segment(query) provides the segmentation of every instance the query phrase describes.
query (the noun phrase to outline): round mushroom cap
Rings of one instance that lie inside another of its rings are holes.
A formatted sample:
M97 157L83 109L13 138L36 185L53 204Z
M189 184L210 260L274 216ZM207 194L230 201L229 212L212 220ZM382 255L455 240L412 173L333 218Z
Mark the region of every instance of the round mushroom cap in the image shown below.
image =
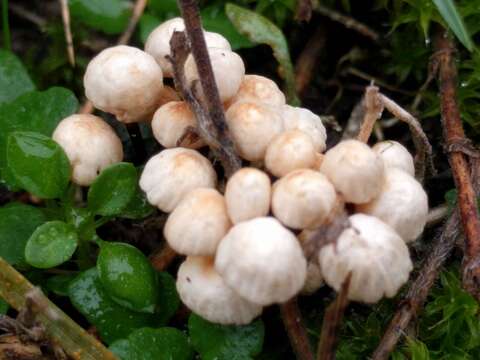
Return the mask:
M413 267L406 244L392 228L375 217L362 214L355 214L349 218L350 226L343 231L335 243L324 246L319 253L319 262L325 282L338 291L350 272L351 277L348 295L350 300L368 303L376 303L383 297L393 297L402 285L407 282L410 273Z
M264 159L267 147L275 136L283 131L283 123L281 117L273 108L258 102L251 102L244 101L233 104L226 113L226 119L233 141L240 156L245 159L251 161L259 161Z
M119 121L126 123L148 120L157 107L162 98L163 80L162 70L155 61L153 57L139 49L128 46L120 45L105 49L90 61L87 67L84 79L85 94L95 107L103 111L114 114Z
M407 149L403 145L395 141L389 140L387 141L383 141L376 144L372 147L373 151L380 155L386 167L395 167L400 169L406 172L412 176L415 176L415 169L413 157Z
M236 94L245 75L245 67L243 61L239 55L231 51L219 48L209 48L208 50L216 83L221 101L224 102L230 99ZM193 82L199 80L199 76L193 56L190 54L185 63L185 76L188 84L192 85ZM198 93L202 96L203 92L202 87L198 83Z
M351 203L360 204L369 202L379 194L384 180L384 166L383 161L379 155L372 150L365 144L356 140L346 140L341 142L326 152L321 165L320 171L328 177L335 187L336 190L343 195L345 201Z
M183 19L178 17L166 21L161 24L150 33L145 44L145 51L154 57L157 62L162 69L165 77L173 77L173 70L171 64L167 59L166 56L171 54L170 41L172 36L175 31L184 31L185 27ZM223 48L221 49L231 50L231 47L228 41L220 34L204 31L205 40L208 47Z
M293 130L288 130L276 136L270 143L267 148L265 158L265 166L272 174L278 177L281 177L296 169L309 168L313 167L316 162L316 151L310 136L299 130L295 129Z
M255 75L245 75L238 91L234 97L230 101L232 104L239 101L258 101L275 107L279 106L280 107L284 105L286 101L285 96L274 81L263 76Z
M181 254L186 255L203 256L214 255L218 245L229 229L231 225L228 215L224 197L217 190L208 188L199 188L193 190L186 194L169 216L164 228L164 235L168 243L172 249Z
M419 182L409 174L397 168L386 168L385 175L385 180L379 195L368 203L357 206L357 211L376 217L392 227L406 242L410 242L416 239L422 233L427 221L428 209L428 198L426 193Z
M326 148L326 141L327 137L326 130L322 122L320 117L309 110L304 108L290 106L285 104L282 108L282 114L285 130L299 129L310 136L317 152L323 152Z
M194 312L210 322L228 325L228 324L241 325L248 324L262 312L262 306L252 303L236 294L231 288L227 286L222 278L216 271L213 265L213 259L206 257L195 257L189 256L181 265L178 271L176 284L177 290L182 301L186 306Z
M195 116L188 104L184 101L172 101L160 107L155 113L151 124L154 137L161 145L167 148L177 147L179 141L189 128L193 129L197 129L197 121ZM203 140L200 139L187 146L183 145L185 147L196 149L205 145Z
M301 248L294 234L285 228L275 219L271 217L260 217L234 225L221 242L217 250L215 262L215 267L228 286L241 296L250 301L262 305L268 305L274 303L283 303L299 292L303 286L306 276L306 261Z
M165 212L171 212L188 192L197 188L215 188L217 179L216 174L210 162L205 157L195 150L184 148L171 148L162 151L148 160L141 176L139 184L142 190L146 193L147 199L151 204L156 206L161 210Z
M53 140L57 142L65 152L69 160L72 167L72 182L82 186L87 186L91 184L102 170L110 165L122 161L123 157L123 152L122 143L112 128L104 121L99 117L88 114L76 114L63 119L57 126L52 136Z
M234 224L255 218L265 216L269 213L271 198L271 183L269 177L262 171L255 168L242 168L233 174L227 183L225 193L225 198L229 216Z
M316 171L308 169L300 169L292 172L275 182L273 187L272 200L272 211L275 217L286 226L295 229L302 229L315 228L321 225L330 213L334 207L336 202L336 193L334 187L324 175Z

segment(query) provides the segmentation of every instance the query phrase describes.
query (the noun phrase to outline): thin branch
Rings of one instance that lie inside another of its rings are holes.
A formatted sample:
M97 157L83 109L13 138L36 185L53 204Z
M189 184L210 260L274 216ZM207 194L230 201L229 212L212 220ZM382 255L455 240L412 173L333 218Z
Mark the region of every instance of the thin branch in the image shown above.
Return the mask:
M73 44L73 39L71 30L70 19L70 13L68 4L67 0L59 0L61 7L61 11L64 28L65 37L67 49L68 58L71 65L73 68L75 65L75 54Z
M379 100L379 91L378 87L371 85L366 88L364 99L364 107L365 111L362 122L360 130L357 136L357 140L367 143L375 124L377 120L381 118L384 107L383 103Z
M8 5L10 11L16 15L20 17L29 21L35 25L42 31L44 30L47 23L47 21L43 18L21 6L10 2Z
M117 43L119 45L124 45L128 44L135 30L137 25L140 18L143 14L147 4L147 0L136 0L135 5L133 9L132 15L130 19L127 27L119 39Z
M325 29L323 26L319 26L316 30L313 35L308 41L297 60L295 68L295 83L297 92L301 94L309 84L315 73L314 69L320 54L325 45L326 39Z

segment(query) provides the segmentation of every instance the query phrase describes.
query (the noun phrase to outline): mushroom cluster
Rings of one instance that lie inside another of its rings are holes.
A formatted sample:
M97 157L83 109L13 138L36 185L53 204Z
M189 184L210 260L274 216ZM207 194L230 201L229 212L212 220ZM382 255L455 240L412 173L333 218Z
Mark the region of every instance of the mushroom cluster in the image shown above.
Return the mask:
M168 215L163 234L170 247L186 258L178 270L177 289L184 304L208 321L224 324L247 324L259 315L265 306L286 301L301 292L315 292L325 282L338 291L350 273L349 299L369 303L393 296L408 279L412 266L407 245L421 234L426 222L428 199L421 185L414 178L413 158L404 146L394 141L381 142L372 147L356 140L345 140L326 151L326 131L320 117L306 109L287 105L284 94L272 80L258 75L246 75L242 59L232 51L229 42L219 34L204 33L227 123L235 148L245 166L230 177L225 186L219 185L213 165L201 150L206 145L201 139L182 147L177 145L188 131L197 127L197 119L188 104L163 83L163 78L172 76L171 66L165 57L170 54L169 41L174 31L184 29L183 19L176 18L162 24L149 35L144 51L126 46L118 46L102 51L88 66L84 81L87 96L97 108L112 113L122 122L151 121L153 135L165 149L148 160L140 179L140 185L150 203ZM68 139L70 133L83 137L77 130L98 127L97 118L89 115L82 126L78 117L64 120L53 136L64 148L74 167L73 181L87 186L104 166L121 161L122 155L111 129L105 128L89 146L102 150L101 143L110 144L108 151L99 151L98 160L91 154L83 156ZM348 220L335 242L326 244L307 260L303 245L339 214L347 212ZM185 78L190 84L199 78L193 57L185 63Z

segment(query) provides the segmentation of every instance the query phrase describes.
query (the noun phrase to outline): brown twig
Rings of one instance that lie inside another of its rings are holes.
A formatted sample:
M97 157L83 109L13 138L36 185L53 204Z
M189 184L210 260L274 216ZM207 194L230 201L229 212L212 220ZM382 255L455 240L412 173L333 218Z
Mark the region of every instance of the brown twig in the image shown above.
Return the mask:
M67 49L68 58L71 65L73 68L75 65L75 54L73 45L73 41L70 23L70 13L68 4L67 0L59 0L61 7L62 18L64 27L65 37Z
M280 305L281 316L283 321L293 349L297 359L300 360L314 360L314 356L308 337L306 330L302 323L302 319L300 310L298 306L298 302L296 296L285 303Z
M323 26L319 26L316 30L313 35L308 41L297 60L295 68L295 80L296 90L301 95L310 82L315 73L314 71L316 63L321 52L324 47L326 39L325 35L325 30Z
M312 4L312 0L298 0L297 3L295 18L298 21L310 21L312 14L312 9L313 11Z
M469 174L467 156L463 150L464 145L469 143L464 132L457 100L457 71L453 54L455 50L454 45L444 29L440 29L435 39L435 48L439 66L438 76L441 99L441 114L444 137L449 161L458 193L459 210L465 236L465 247L462 268L463 287L480 302L480 223L475 194Z
M379 98L379 91L378 87L371 85L366 88L364 99L364 108L365 110L362 123L359 132L357 136L357 140L367 143L370 136L373 130L375 124L378 119L381 118L384 107L382 103Z
M35 25L42 31L44 31L47 24L47 20L41 17L37 14L33 12L22 6L11 1L9 1L8 7L10 11L20 17L29 21Z
M139 20L143 13L147 4L147 0L136 0L133 10L132 15L127 26L127 27L119 39L117 43L119 45L124 45L128 44L134 32Z
M175 259L179 255L166 243L161 249L150 256L150 261L154 269L160 272L165 271L168 267Z
M347 297L351 278L351 274L350 272L344 281L340 290L336 298L327 308L324 315L321 334L317 351L317 360L335 360L336 346L338 340L338 333L340 329L344 314L349 302Z

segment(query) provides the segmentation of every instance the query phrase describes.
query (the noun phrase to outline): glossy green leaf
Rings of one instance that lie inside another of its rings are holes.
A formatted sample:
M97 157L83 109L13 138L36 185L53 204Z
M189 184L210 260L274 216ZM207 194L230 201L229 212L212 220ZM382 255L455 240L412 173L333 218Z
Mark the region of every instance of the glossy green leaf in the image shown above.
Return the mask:
M133 312L115 303L107 294L103 288L99 279L96 268L92 268L80 274L70 283L69 290L69 296L72 303L77 310L86 317L90 324L95 326L102 340L109 344L116 340L126 338L133 330L147 326L151 326L153 322L152 315L144 313Z
M158 323L163 325L167 324L171 317L175 314L178 309L180 305L180 299L176 289L176 283L174 278L169 273L165 272L157 272L158 288L158 302L157 309L158 307L157 319Z
M69 161L62 148L50 138L39 133L29 132L12 132L7 141L7 163L16 184L31 193L39 197L49 199L61 197L65 191L69 182L71 170Z
M57 266L67 261L71 258L77 247L78 241L78 237L74 227L61 221L50 221L37 228L28 241L25 250L25 257L27 262L34 267L45 269Z
M157 26L161 24L161 20L155 16L150 14L143 14L140 19L138 24L140 40L144 45L149 35Z
M104 288L112 299L122 306L135 311L153 313L157 305L158 289L156 275L150 263L143 253L132 245L121 243L100 242L100 252L97 261L97 268L100 280Z
M0 49L0 104L12 101L22 94L32 91L35 89L34 85L28 74L20 60L12 53L6 50Z
M0 256L12 265L21 266L25 266L26 264L24 253L25 253L25 246L28 240L35 229L46 221L46 217L41 210L35 207L18 203L11 203L0 208Z
M148 3L148 8L160 18L165 20L176 16L180 16L180 12L176 0L150 0Z
M9 308L9 304L3 299L0 296L0 315L5 314L6 314Z
M137 173L135 167L130 163L118 163L105 168L92 184L88 193L88 207L93 213L106 216L117 215L128 205L135 193L137 188Z
M250 359L261 352L264 338L264 325L261 320L257 320L248 325L242 326L229 326L214 324L209 322L194 314L192 314L189 319L188 325L193 347L200 353L202 360L245 360Z
M129 2L124 0L69 0L70 11L72 18L80 21L90 27L94 29L102 31L108 34L117 34L122 32L127 26L131 13Z
M71 274L61 274L52 276L48 278L45 284L45 288L50 291L59 296L69 296L69 287L71 282L75 279L77 275L75 272Z
M128 336L128 338L117 341L110 346L110 350L118 356L122 360L188 360L193 359L194 353L185 334L178 329L165 327L157 329L148 328L138 329Z
M150 215L155 211L155 207L152 206L148 201L144 192L137 186L136 190L134 194L129 202L126 206L121 212L119 216L124 218L133 219L141 219L146 217Z
M244 35L253 42L259 44L267 44L272 48L273 54L279 63L279 75L284 78L286 83L286 92L289 103L293 105L299 105L300 102L296 93L295 84L295 75L289 52L288 45L284 35L280 29L268 19L252 11L228 2L225 9L228 17L239 32Z
M474 45L470 36L466 28L462 18L458 12L453 0L433 0L439 12L447 24L451 31L455 34L458 39L469 51L473 51Z

